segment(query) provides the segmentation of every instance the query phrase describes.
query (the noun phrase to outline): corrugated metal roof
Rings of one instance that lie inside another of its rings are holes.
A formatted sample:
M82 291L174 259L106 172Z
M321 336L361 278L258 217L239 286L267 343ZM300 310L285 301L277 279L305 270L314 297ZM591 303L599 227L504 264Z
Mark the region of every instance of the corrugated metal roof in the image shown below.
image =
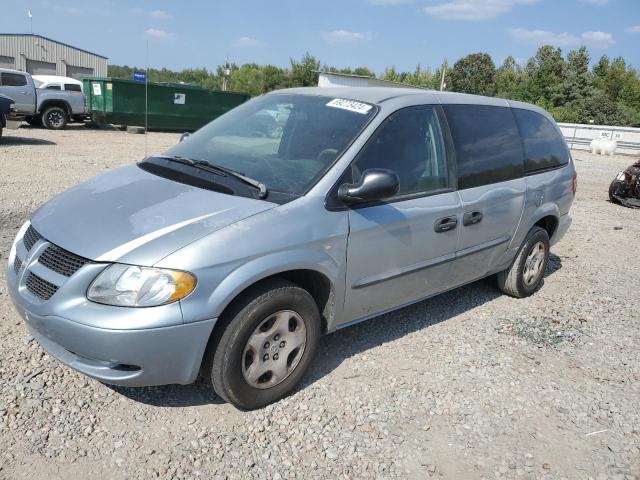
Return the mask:
M92 55L105 59L108 59L108 57L88 51L53 39L40 35L35 34L13 33L0 33L0 37L5 36L17 36L38 38L59 44L60 45L70 48Z

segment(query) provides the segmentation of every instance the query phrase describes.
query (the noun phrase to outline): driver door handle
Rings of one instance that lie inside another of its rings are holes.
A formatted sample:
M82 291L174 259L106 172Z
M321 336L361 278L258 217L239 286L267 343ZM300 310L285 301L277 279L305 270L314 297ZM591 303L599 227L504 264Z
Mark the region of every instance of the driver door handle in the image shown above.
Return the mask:
M456 216L451 216L445 217L436 220L434 228L435 232L440 233L450 231L456 228L458 221Z
M463 216L463 224L464 226L468 226L473 225L478 223L482 221L483 216L482 212L478 211L475 211L471 212L466 212Z

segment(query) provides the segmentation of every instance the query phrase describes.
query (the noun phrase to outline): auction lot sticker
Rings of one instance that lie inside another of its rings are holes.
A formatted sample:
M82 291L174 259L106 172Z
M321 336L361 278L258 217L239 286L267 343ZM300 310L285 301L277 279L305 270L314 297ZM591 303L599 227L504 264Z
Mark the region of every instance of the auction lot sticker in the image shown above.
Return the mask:
M366 114L373 107L367 104L351 100L345 99L336 98L327 103L326 106L343 109L361 114Z

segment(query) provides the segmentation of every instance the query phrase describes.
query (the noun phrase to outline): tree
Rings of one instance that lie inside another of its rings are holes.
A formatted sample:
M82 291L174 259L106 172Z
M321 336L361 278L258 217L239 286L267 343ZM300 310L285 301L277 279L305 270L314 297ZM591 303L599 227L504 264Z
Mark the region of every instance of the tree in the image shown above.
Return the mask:
M565 104L580 100L589 96L592 92L592 77L589 71L589 56L585 47L582 47L578 50L570 51L567 56L566 67L564 71L564 78L562 84L563 95Z
M318 80L318 72L320 68L320 62L314 57L307 52L299 62L292 59L290 59L291 67L291 86L317 86Z
M494 78L495 74L495 65L489 54L485 53L474 53L466 56L456 62L451 70L449 79L451 89L455 91L483 95L493 95L495 92Z
M504 61L501 67L497 69L494 78L496 92L495 93L497 97L511 99L518 99L521 95L521 86L523 73L521 68L512 56L508 56Z
M525 69L526 78L523 87L523 100L540 105L546 108L551 108L555 106L562 106L565 102L561 86L564 74L565 64L561 50L548 45L539 48L535 56L529 60Z

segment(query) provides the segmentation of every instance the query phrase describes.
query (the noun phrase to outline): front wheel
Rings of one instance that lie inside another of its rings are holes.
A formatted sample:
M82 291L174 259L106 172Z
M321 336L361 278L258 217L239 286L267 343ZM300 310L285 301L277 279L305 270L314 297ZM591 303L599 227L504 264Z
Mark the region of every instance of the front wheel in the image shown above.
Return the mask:
M46 109L42 116L42 120L45 127L49 129L60 130L65 128L67 124L67 114L63 108L54 106Z
M529 232L515 259L509 268L503 271L498 273L497 278L498 285L501 290L508 295L518 298L523 298L532 295L541 285L548 261L549 257L549 237L547 231L541 227L535 226Z
M217 394L240 409L249 410L263 407L282 398L292 391L311 364L321 335L321 318L315 301L307 291L293 283L283 280L272 280L264 283L252 289L240 299L222 320L224 328L218 338L213 338L205 360L207 373Z

